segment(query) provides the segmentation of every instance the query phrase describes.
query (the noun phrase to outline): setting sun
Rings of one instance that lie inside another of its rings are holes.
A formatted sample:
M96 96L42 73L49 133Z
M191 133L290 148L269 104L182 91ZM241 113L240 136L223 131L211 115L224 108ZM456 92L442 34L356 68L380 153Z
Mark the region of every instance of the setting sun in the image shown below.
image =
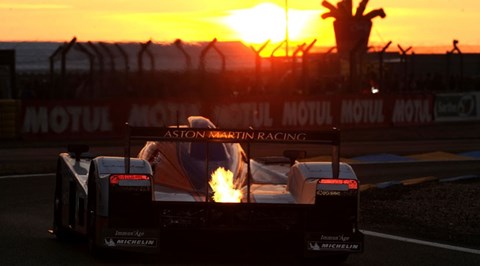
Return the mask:
M262 3L248 9L233 10L229 16L225 18L224 22L238 34L238 38L246 43L255 44L265 43L268 39L273 42L280 42L286 39L286 26L287 16L284 8L272 3ZM309 28L311 21L319 16L318 12L304 11L293 9L288 9L288 30L289 40L298 41L307 37L305 33Z
M0 2L0 15L2 19L0 34L2 41L66 41L75 36L82 41L131 42L144 42L151 39L155 42L170 43L177 39L187 42L205 42L216 38L220 41L236 41L241 40L244 44L257 47L270 40L270 46L275 46L286 39L286 19L285 8L288 4L288 32L291 50L300 45L317 40L315 47L332 47L336 45L333 27L334 18L322 19L321 16L330 10L322 5L323 0L305 0L299 1L277 0L252 0L236 1L214 0L192 0L158 1L147 0L127 1L109 0L96 1L66 0L27 0L21 1L5 0ZM384 19L374 21L369 41L373 46L383 46L390 41L403 46L450 46L453 39L458 39L463 46L480 47L480 41L474 27L478 24L478 10L480 10L480 1L465 0L460 3L449 1L438 1L434 2L408 0L402 1L386 0L384 1L369 1L365 14L376 8L384 8L388 16ZM352 1L352 12L356 12L362 0ZM334 7L341 0L330 0ZM395 49L396 45L392 45L389 49Z

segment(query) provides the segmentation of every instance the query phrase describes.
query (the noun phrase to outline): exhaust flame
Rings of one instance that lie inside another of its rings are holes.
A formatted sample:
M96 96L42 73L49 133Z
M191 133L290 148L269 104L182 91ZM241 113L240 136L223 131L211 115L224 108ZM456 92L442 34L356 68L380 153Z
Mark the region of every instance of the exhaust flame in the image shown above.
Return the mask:
M212 177L209 183L213 190L213 200L216 202L241 202L242 196L242 192L238 189L234 189L233 178L233 174L231 171L227 170L220 166L212 175Z

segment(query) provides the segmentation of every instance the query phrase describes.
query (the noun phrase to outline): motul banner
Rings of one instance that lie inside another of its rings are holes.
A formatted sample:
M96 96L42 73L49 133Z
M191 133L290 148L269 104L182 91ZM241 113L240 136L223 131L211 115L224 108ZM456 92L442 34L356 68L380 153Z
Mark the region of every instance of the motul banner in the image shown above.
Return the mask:
M245 128L249 127L258 128L289 128L294 129L298 128L311 129L326 128L334 126L341 128L366 127L385 127L393 125L418 125L432 123L433 119L433 97L429 95L402 95L381 97L371 96L360 96L340 97L336 96L317 98L300 98L281 101L235 101L212 105L213 109L210 118L219 126L233 128Z
M127 122L134 126L157 126L174 125L178 123L185 123L188 116L193 115L202 115L198 110L198 104L194 104L186 102L141 100L139 101L117 101L113 102L101 101L88 102L82 101L26 101L22 102L22 113L21 130L23 138L34 139L53 139L102 138L119 137L124 136L125 123Z
M95 101L91 102L79 101L22 101L22 110L21 133L24 138L59 139L68 139L83 138L92 139L118 137L124 136L124 125L127 121L131 126L163 126L185 124L188 116L199 115L207 117L220 128L289 129L318 129L336 127L340 128L379 127L428 124L433 122L433 95L411 95L383 96L373 95L371 96L337 96L308 98L302 97L285 99L233 99L221 102L195 102L172 100L153 100L149 99L114 101Z
M115 122L125 116L119 114L112 104L98 102L94 103L74 102L36 102L23 102L22 115L23 119L22 124L22 133L30 137L36 137L40 138L47 137L55 137L65 138L99 134L104 135L111 135L119 130L119 124Z

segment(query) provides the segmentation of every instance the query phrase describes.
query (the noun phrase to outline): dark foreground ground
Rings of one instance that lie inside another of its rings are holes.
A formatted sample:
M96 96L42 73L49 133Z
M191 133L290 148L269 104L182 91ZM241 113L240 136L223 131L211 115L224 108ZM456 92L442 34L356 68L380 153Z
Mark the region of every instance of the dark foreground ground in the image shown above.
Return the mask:
M383 189L374 188L362 192L360 201L361 211L361 225L363 229L403 236L463 246L480 249L480 178L468 180L442 183L434 181L408 186L399 185ZM470 148L479 150L474 141L480 137L480 123L454 123L452 124L441 124L423 127L389 128L391 129L355 131L344 135L344 140L366 141L377 140L423 140L427 142L433 140L441 140L446 143L451 142L453 146L446 148L451 152L456 152L468 147L457 146L452 140L471 140ZM480 173L471 173L479 176Z
M475 248L480 250L480 178L468 180L444 183L434 181L408 186L400 185L383 189L369 189L361 193L361 227L367 230L375 231L408 237Z

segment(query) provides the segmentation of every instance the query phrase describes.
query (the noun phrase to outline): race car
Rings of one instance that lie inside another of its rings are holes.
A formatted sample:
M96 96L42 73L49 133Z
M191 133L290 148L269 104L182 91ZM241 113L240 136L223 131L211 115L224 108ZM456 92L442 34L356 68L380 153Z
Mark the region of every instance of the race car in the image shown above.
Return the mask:
M359 182L352 168L339 160L340 132L336 129L321 131L307 131L218 129L208 118L196 116L188 118L188 124L168 127L132 127L128 125L124 157L91 156L88 152L88 147L83 145L69 146L69 151L58 156L54 202L53 233L60 238L73 233L83 235L88 239L90 250L96 254L106 251L117 250L166 253L170 250L203 250L207 252L221 247L233 250L256 249L290 253L307 258L326 257L344 261L350 253L363 252L363 236L358 227L359 205ZM314 158L306 154L326 145L331 146L331 160L326 160L321 156ZM132 142L147 141L136 157L131 156Z

